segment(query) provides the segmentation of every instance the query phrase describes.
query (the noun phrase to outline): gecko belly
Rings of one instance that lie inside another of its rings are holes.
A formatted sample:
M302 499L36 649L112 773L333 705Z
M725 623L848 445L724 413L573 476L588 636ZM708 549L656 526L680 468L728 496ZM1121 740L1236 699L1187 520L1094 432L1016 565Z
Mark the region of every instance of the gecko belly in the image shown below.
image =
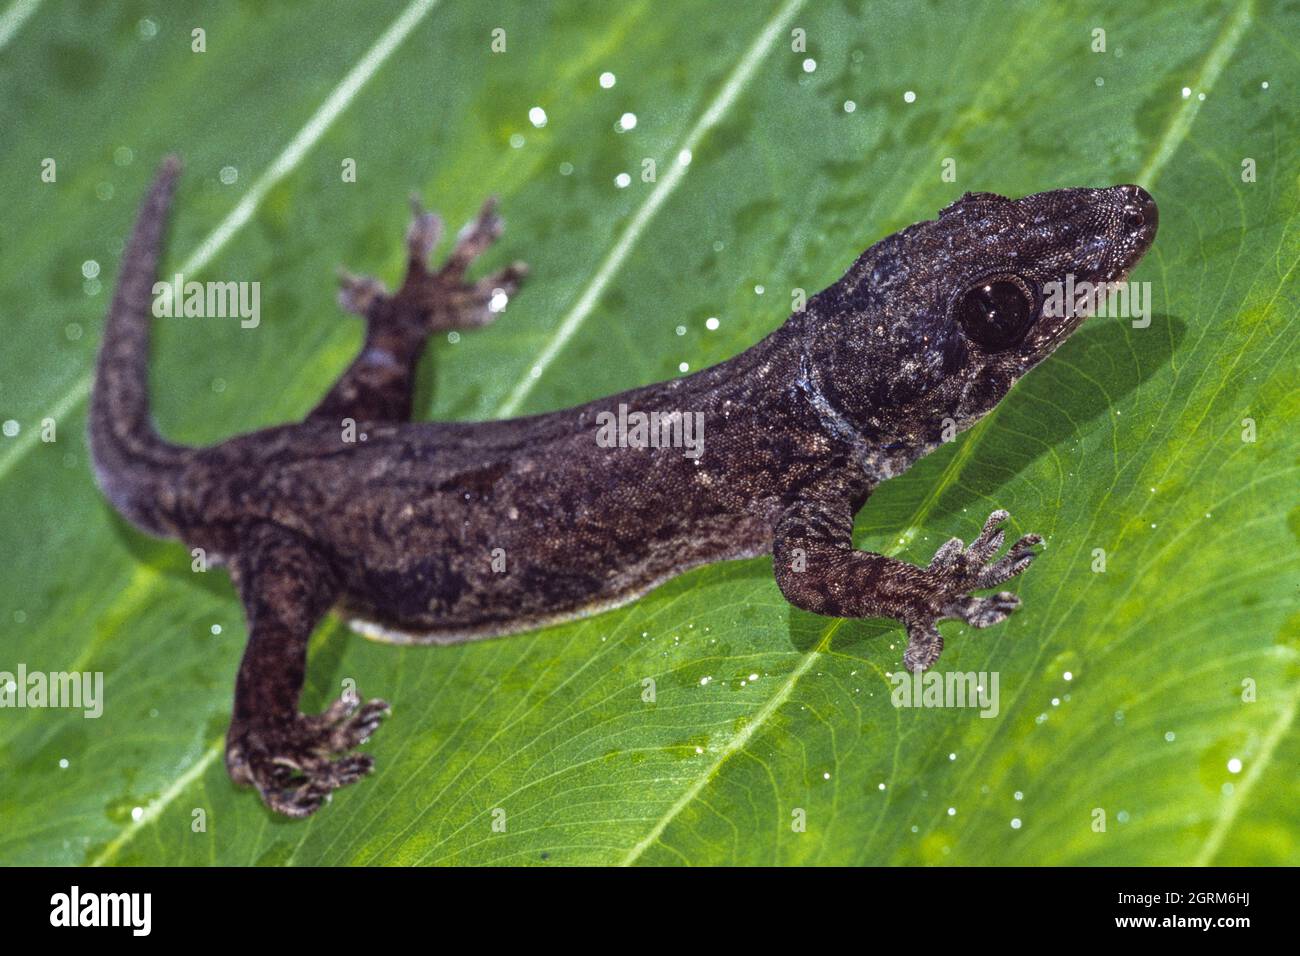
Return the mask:
M419 626L379 619L372 614L351 608L345 598L335 609L351 630L370 640L391 645L451 645L521 633L591 616L627 605L676 577L696 567L721 561L751 558L770 553L770 546L764 542L755 542L743 548L719 555L705 556L616 590L597 596L588 603L556 610L540 610L510 618L467 624L450 624L446 626Z

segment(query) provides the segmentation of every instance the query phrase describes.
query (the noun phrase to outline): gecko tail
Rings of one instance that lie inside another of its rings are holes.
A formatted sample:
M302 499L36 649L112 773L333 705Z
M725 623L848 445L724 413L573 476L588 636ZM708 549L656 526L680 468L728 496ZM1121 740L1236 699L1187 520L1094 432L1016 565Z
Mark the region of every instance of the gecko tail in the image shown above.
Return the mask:
M117 511L144 531L164 538L178 535L173 518L179 474L192 450L166 442L155 429L150 412L148 392L148 365L153 291L167 215L180 169L180 160L174 155L164 159L143 202L125 251L98 356L88 418L88 435L96 482Z

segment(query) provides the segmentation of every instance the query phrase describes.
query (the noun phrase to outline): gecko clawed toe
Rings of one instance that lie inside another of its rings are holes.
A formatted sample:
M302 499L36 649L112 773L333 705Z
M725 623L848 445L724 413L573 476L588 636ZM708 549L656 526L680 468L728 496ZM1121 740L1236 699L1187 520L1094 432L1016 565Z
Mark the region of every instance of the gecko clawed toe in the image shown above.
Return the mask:
M363 317L368 316L377 302L389 298L390 294L386 286L379 280L373 277L356 275L345 269L340 267L338 300L341 307L347 311Z
M1086 312L1055 310L1048 290L1070 279L1091 283L1123 279L1149 249L1157 230L1154 200L1138 186L1057 189L1016 199L975 192L865 250L843 276L746 352L695 373L524 418L453 423L411 421L416 369L432 333L487 325L518 290L527 268L517 262L474 281L467 270L503 232L494 198L461 230L440 268L431 267L443 223L413 201L403 281L394 293L374 279L343 275L340 302L366 319L361 352L302 421L245 434L202 449L174 445L152 427L147 384L151 294L179 163L169 158L151 185L127 245L97 362L88 420L95 479L112 505L139 528L226 559L250 632L236 680L225 761L235 783L254 785L271 811L304 817L373 769L373 757L356 751L389 711L384 701L340 700L315 716L299 712L310 635L327 614L338 612L369 637L406 643L442 644L520 632L626 604L680 573L707 563L771 554L776 583L791 605L828 617L891 617L907 628L906 667L930 668L944 650L938 622L955 618L979 629L999 623L1019 607L1017 595L995 589L1028 568L1042 539L1026 534L1003 552L1007 511L995 511L969 546L951 538L924 567L854 547L854 519L877 487L980 420L1081 325ZM668 424L651 442L629 426L633 415ZM514 356L509 376L525 374L530 360Z

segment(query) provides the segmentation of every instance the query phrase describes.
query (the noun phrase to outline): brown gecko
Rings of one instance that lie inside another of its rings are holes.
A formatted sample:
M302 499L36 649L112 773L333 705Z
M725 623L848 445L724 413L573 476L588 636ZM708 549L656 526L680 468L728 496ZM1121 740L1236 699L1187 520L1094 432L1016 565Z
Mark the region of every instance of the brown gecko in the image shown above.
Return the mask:
M385 702L342 699L317 716L298 712L309 636L332 608L367 636L402 643L451 643L527 630L624 604L690 567L772 553L777 584L791 604L825 616L896 618L908 632L904 664L917 671L933 664L943 648L937 622L955 618L980 628L1002 621L1020 602L1011 592L975 596L1016 576L1032 562L1039 537L1025 534L1000 558L1007 512L995 510L969 548L952 538L925 567L852 548L853 518L876 486L987 414L1020 378L1072 335L1088 310L1047 308L1051 283L1121 281L1148 250L1158 227L1155 202L1138 186L1062 189L1017 199L970 192L931 219L909 227L868 248L842 277L752 348L712 368L571 408L522 418L468 423L411 423L414 372L432 332L484 326L494 318L493 296L514 294L526 270L518 263L479 281L466 280L467 268L502 230L491 200L460 235L440 270L427 265L442 230L438 219L415 208L404 281L394 294L372 279L345 278L340 301L367 321L363 350L304 421L242 435L208 448L184 448L162 439L151 423L147 387L151 295L178 161L163 162L127 245L98 360L88 426L96 479L114 508L150 534L180 539L228 565L246 612L249 636L237 680L225 761L234 781L256 786L269 808L297 817L313 813L333 791L369 773L374 760L355 751L389 710ZM667 442L598 442L598 433L618 408L657 417ZM685 415L707 427L694 457L670 441Z

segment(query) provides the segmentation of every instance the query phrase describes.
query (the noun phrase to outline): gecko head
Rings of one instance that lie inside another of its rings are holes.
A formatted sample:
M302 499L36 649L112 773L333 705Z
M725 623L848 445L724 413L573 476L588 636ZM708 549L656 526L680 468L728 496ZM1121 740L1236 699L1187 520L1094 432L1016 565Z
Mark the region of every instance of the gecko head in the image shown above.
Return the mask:
M941 212L930 241L964 235L970 248L953 262L954 282L948 292L947 323L979 358L1020 367L1022 373L1042 361L1078 328L1095 303L1086 296L1110 283L1123 283L1154 241L1158 226L1158 208L1144 188L1130 184L1098 189L1074 188L1043 192L1015 200L986 193L968 194Z
M852 411L866 433L888 438L878 426L901 420L909 429L930 432L925 423L951 418L966 429L997 404L1016 380L1052 353L1077 329L1091 309L1075 305L1079 297L1124 280L1151 246L1159 224L1156 203L1145 190L1134 184L1103 188L1069 188L1012 199L992 193L968 193L932 219L904 229L868 249L841 280L809 304L819 314L817 362L830 400Z

